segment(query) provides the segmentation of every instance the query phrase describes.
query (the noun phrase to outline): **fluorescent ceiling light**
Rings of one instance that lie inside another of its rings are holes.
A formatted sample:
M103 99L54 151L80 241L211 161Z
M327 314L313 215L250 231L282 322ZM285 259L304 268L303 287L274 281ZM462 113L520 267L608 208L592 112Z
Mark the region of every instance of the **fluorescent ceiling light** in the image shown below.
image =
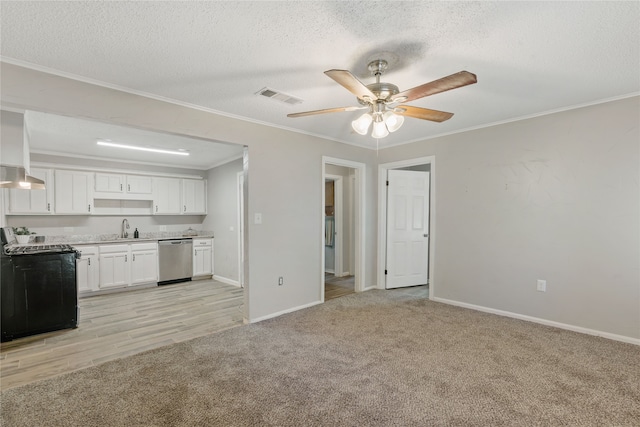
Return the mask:
M111 142L107 141L97 141L97 145L119 148L134 150L152 152L156 153L171 154L177 155L188 156L189 154L187 151L171 150L160 149L145 147L136 146L116 143Z

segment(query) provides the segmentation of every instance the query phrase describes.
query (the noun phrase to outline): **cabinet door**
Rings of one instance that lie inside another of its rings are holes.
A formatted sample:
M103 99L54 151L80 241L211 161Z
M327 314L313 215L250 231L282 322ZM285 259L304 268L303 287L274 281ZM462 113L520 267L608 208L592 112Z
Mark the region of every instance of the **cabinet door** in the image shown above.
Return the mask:
M99 277L99 288L104 289L128 286L130 282L130 277L129 256L128 252L116 252L112 253L100 254L99 258L100 262Z
M95 192L116 193L124 193L124 187L125 179L124 175L119 174L97 173L95 175Z
M126 179L127 183L126 188L127 193L132 194L152 194L152 177L141 176L127 175Z
M158 282L158 267L157 262L158 258L158 254L157 250L148 250L146 251L132 251L131 256L132 256L131 269L131 284L133 285L143 283Z
M51 214L52 210L53 188L53 174L50 169L32 168L29 174L45 182L46 190L31 190L9 189L9 195L8 214Z
M92 214L92 195L93 173L76 171L62 170L56 170L54 182L55 200L55 212L58 214Z
M206 214L206 180L201 180L183 179L183 208L182 212L185 214Z
M154 200L154 214L181 214L180 179L174 178L168 178L157 177L153 178Z
M76 271L78 287L78 291L83 293L97 291L99 288L99 263L98 265L99 253L97 247L76 247L81 254L81 257L76 260Z
M197 247L194 249L193 266L193 276L208 275L212 275L212 251L210 246L206 246L204 247Z

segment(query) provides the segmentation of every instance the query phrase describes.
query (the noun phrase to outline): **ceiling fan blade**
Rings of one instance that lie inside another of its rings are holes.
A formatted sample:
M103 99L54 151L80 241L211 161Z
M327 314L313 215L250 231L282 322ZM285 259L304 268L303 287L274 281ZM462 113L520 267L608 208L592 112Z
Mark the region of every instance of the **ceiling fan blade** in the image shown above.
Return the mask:
M391 101L406 102L442 92L478 82L475 74L466 71L462 71L425 84L412 88L391 96Z
M396 114L404 116L437 122L442 122L447 120L451 118L454 114L452 113L418 107L416 107L405 105L401 105L394 108L393 110Z
M352 74L346 70L337 70L333 69L331 70L325 71L325 74L344 87L360 99L367 100L368 97L372 101L376 100L378 97Z
M350 106L348 107L341 107L325 109L309 111L296 113L291 113L286 116L291 118L320 114L330 113L334 112L351 111L368 108L369 107L360 107Z

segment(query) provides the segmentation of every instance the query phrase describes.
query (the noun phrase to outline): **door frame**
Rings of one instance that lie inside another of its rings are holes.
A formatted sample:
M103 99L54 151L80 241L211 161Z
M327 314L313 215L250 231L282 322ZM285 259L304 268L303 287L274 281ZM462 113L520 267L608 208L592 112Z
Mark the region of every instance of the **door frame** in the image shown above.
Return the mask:
M244 184L245 176L244 171L237 172L237 214L238 258L238 280L240 288L244 288L244 219Z
M337 277L344 275L343 258L343 194L343 176L327 174L325 172L325 182L328 180L333 181L334 185L334 268L334 275Z
M361 292L365 290L365 238L366 213L365 209L366 203L365 184L366 166L364 163L325 156L322 156L321 171L322 169L321 190L321 206L324 207L325 201L325 189L326 165L329 164L350 168L355 170L354 198L357 202L355 208L355 222L354 226L355 232L355 266L354 264L355 288L355 292ZM321 256L320 281L320 301L324 302L325 283L324 285L325 255L324 256L325 231L324 210L322 210L321 226L320 233L320 252Z
M377 262L377 288L384 290L386 279L385 275L386 261L387 192L387 171L391 169L397 169L426 164L430 164L429 231L428 279L429 287L429 299L433 299L436 284L434 280L435 274L435 252L436 230L435 224L436 202L435 192L436 172L435 156L424 157L402 160L378 165L378 229Z

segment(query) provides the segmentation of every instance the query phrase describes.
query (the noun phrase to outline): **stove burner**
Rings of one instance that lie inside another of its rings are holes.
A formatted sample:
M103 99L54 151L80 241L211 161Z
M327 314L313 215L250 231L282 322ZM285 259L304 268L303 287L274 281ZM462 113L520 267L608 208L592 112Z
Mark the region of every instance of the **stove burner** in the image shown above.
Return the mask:
M4 248L4 254L9 256L24 255L38 254L47 253L63 253L74 252L75 250L71 245L65 244L51 244L49 245L6 245Z

